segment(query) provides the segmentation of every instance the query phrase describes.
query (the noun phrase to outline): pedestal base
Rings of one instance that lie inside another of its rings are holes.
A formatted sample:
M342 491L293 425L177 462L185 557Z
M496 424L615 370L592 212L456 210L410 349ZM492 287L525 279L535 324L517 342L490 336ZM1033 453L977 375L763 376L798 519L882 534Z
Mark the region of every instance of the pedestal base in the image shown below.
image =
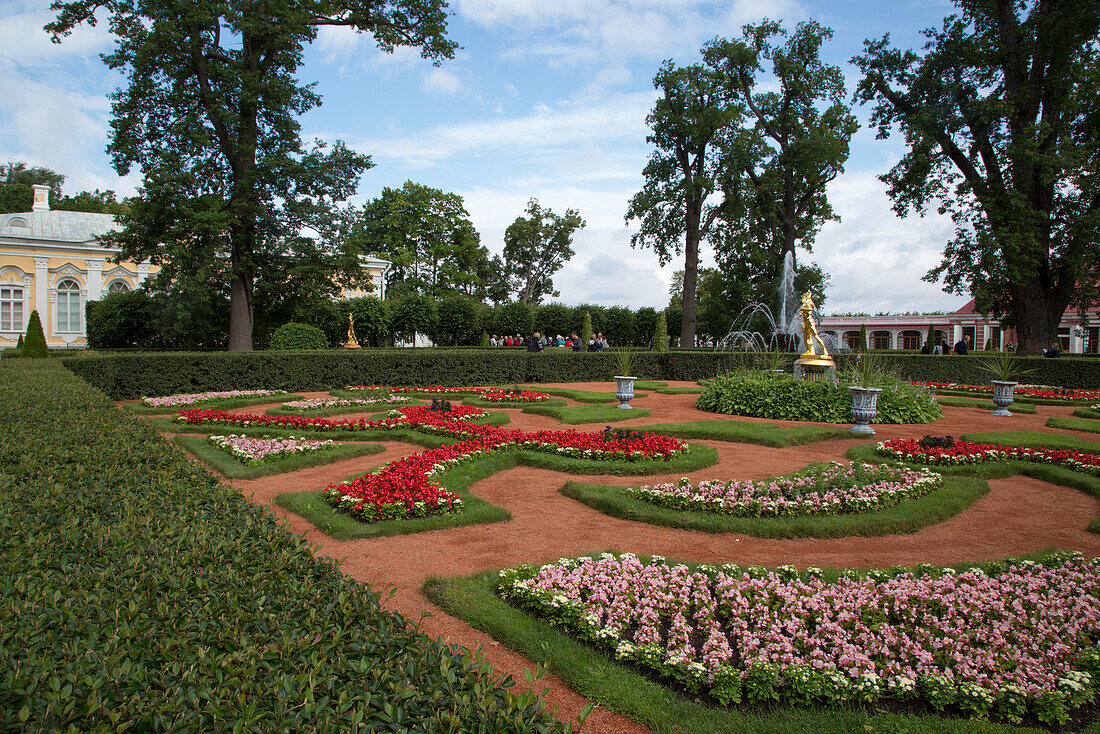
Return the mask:
M795 379L814 381L821 381L836 382L836 365L800 364L797 360L794 365L793 372Z

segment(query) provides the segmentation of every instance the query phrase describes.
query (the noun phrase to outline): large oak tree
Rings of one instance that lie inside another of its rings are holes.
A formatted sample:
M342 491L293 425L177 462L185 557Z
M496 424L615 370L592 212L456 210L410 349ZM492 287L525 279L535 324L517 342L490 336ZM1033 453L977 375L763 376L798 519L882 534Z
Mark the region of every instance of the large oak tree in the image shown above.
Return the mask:
M319 26L341 26L372 34L380 49L389 53L398 45L419 47L424 58L451 58L456 45L446 38L446 3L442 0L54 0L55 20L46 28L58 42L81 24L106 20L117 44L104 58L109 67L125 72L126 83L112 95L112 120L108 150L120 175L137 166L144 176L143 195L170 203L171 219L162 207L144 206L121 218L126 229L118 239L124 257L168 261L189 250L224 258L231 288L229 349L252 349L253 288L264 267L281 267L285 259L271 252L294 253L289 243L306 229L321 230L333 204L349 197L370 161L338 143L330 148L303 145L298 117L321 102L312 85L299 80L304 47L314 41Z
M929 281L944 279L947 291L974 294L978 310L995 315L1017 329L1020 354L1035 354L1056 340L1060 321L1068 306L1095 303L1100 249L1100 72L1097 58L1100 27L1100 5L1093 0L955 0L961 12L945 19L940 29L926 29L927 44L923 53L893 50L887 37L865 42L865 52L853 60L864 71L856 97L875 104L873 116L881 138L900 128L910 152L883 177L899 217L912 210L922 214L931 201L955 218L956 237L947 245L941 265L928 274Z

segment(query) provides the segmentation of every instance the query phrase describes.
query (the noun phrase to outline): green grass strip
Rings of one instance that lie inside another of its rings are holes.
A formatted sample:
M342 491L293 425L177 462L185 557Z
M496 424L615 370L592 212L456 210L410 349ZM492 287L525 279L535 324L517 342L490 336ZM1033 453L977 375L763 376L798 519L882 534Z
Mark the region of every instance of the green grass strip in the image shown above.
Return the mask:
M669 387L667 382L648 380L637 380L634 384L635 389L650 390L657 390Z
M520 388L572 399L577 402L588 403L617 403L618 399L614 391L608 392L598 392L575 389L521 385ZM635 392L635 397L646 397L648 393L640 392Z
M1097 433L1100 433L1100 421L1092 419L1052 416L1045 422L1048 427Z
M937 394L935 400L942 406L973 408L993 411L995 407L991 398L984 399L976 398L945 396ZM1015 402L1008 407L1011 413L1036 414L1036 409L1035 404L1019 402Z
M701 420L681 423L664 423L637 427L632 430L647 431L682 438L726 441L756 444L773 447L784 447L828 440L860 438L846 429L812 426L781 427L776 424L733 420Z
M255 466L244 464L226 452L210 444L208 438L190 435L180 435L175 437L175 442L182 446L202 462L212 467L224 476L231 479L253 479L322 465L349 458L383 452L384 447L376 443L340 444L327 448L290 456L274 461Z
M572 638L568 634L500 600L495 593L497 572L489 571L474 576L450 579L429 578L423 587L429 599L448 612L538 664L544 664L573 689L601 705L662 733L704 732L722 734L787 734L801 732L820 734L850 734L860 732L891 734L941 734L948 731L960 734L1018 734L1041 731L966 719L949 719L928 714L916 715L870 712L853 705L829 707L802 707L783 705L744 710L712 706L684 696L611 659L604 651Z
M565 424L608 423L637 418L642 418L650 415L649 410L642 408L622 409L617 406L597 405L549 405L543 404L529 404L522 409L524 413L554 417Z
M280 494L275 500L277 504L307 519L323 532L339 540L380 537L496 522L512 518L509 512L470 493L470 486L475 482L521 464L573 473L619 475L689 471L717 463L717 452L707 447L693 446L690 454L667 461L628 462L624 461L593 461L528 450L510 450L496 452L472 462L460 465L443 473L439 481L443 487L462 496L465 506L460 513L421 518L396 519L364 524L344 513L338 512L326 502L320 492L312 491Z
M943 486L923 496L872 512L830 515L749 518L702 511L677 510L659 506L628 494L621 487L587 484L571 481L562 486L561 493L608 515L618 518L672 528L698 530L715 533L738 533L767 538L832 538L858 536L875 536L915 532L921 528L941 522L963 511L974 501L988 492L988 485L981 478L961 477L946 477Z
M701 394L705 391L701 388L685 387L670 387L666 388L659 388L654 391L660 394L670 395L689 394Z
M1073 411L1073 415L1079 417L1095 419L1100 419L1100 411L1090 407L1088 408L1079 408Z
M186 406L166 406L158 407L146 406L140 403L124 403L124 407L139 415L158 415L173 414L179 410L186 409L211 409L228 410L255 405L305 399L300 395L290 394L280 395L269 396L212 400Z
M1027 446L1042 447L1054 449L1066 449L1094 453L1100 452L1100 442L1089 441L1073 436L1033 431L1005 431L1001 432L981 432L965 434L961 436L963 440L986 444L1001 444L1013 446Z

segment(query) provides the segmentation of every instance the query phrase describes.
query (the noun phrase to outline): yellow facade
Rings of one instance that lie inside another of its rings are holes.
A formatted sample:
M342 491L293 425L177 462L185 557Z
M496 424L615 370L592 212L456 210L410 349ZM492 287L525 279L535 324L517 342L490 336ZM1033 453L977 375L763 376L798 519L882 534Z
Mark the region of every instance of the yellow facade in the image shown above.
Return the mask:
M119 250L98 245L98 237L118 227L112 215L49 210L48 187L36 187L33 212L0 215L0 348L14 346L19 336L25 333L31 312L38 310L48 346L55 348L79 348L87 346L84 306L111 292L138 288L157 268L147 263L111 262Z

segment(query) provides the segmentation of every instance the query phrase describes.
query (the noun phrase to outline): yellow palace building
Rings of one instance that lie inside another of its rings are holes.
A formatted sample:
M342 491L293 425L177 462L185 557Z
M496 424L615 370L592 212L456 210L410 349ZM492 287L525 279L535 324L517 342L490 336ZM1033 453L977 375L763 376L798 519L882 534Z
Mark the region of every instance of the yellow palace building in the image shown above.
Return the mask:
M13 346L25 331L32 310L38 311L49 348L81 348L87 345L83 310L87 302L97 300L108 293L133 290L158 269L148 263L123 262L118 264L109 261L118 253L118 248L107 248L98 243L98 238L118 227L114 216L106 214L50 210L49 186L35 185L32 212L0 215L0 348Z
M110 262L120 250L99 245L99 238L118 227L115 216L106 214L51 210L48 185L35 185L32 212L0 215L0 349L15 345L20 335L25 334L31 311L38 310L48 346L52 348L86 348L85 305L109 293L129 291L138 288L160 268L147 262ZM381 258L359 256L373 284L373 295L385 298L385 276L392 265ZM345 299L365 294L362 290L343 292Z

